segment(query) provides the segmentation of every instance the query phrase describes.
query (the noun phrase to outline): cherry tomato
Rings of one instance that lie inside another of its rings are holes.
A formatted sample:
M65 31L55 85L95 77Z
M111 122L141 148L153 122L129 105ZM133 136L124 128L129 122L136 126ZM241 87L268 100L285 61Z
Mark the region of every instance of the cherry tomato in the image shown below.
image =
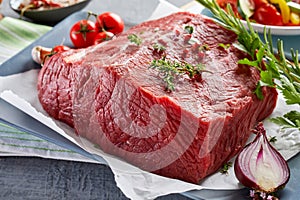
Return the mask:
M110 12L106 12L97 16L96 26L99 32L106 31L110 32L114 34L117 34L121 33L124 29L124 23L121 17L118 15L114 13Z
M96 27L94 22L89 20L84 19L77 22L71 27L70 34L70 38L73 44L76 48L84 48L93 45L95 36L97 35Z
M258 23L266 25L272 25L281 26L283 25L282 18L279 12L277 11L276 7L271 4L262 4L261 6L256 9L254 15L253 14L253 19Z
M114 35L113 33L105 31L101 32L99 32L96 36L94 40L94 44L98 44L108 40L112 39Z
M66 51L72 48L70 48L70 47L62 45L58 45L54 47L53 47L51 51L52 54L60 52Z

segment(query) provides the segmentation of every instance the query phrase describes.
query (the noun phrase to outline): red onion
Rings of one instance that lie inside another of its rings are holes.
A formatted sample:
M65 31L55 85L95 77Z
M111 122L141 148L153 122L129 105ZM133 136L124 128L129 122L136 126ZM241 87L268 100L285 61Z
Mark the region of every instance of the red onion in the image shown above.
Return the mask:
M276 191L281 188L283 188L288 181L290 177L290 170L288 164L278 151L270 144L266 136L266 132L261 122L255 128L253 132L257 134L255 139L243 149L237 157L235 163L234 168L237 179L245 186L253 189L257 191L263 192L268 194Z

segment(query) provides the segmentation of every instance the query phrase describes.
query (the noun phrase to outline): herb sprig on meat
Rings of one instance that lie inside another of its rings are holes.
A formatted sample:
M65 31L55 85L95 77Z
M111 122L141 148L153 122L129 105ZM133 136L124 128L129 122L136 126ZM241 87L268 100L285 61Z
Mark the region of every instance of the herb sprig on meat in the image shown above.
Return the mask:
M300 105L300 72L298 52L291 49L292 61L288 61L285 56L283 48L283 41L278 39L277 46L278 52L275 54L273 50L272 38L270 32L265 29L264 32L264 41L260 38L258 34L251 25L249 19L245 19L247 20L248 31L244 26L239 19L235 17L234 13L230 5L228 3L227 9L228 13L219 7L215 0L195 0L210 10L218 20L219 23L226 28L234 32L238 35L238 46L245 51L251 56L251 60L245 58L238 63L249 65L255 67L260 71L261 79L257 86L255 93L259 98L263 98L263 95L261 91L261 86L277 87L282 93L287 104L296 104ZM300 129L300 124L299 120L289 117L289 115L272 120L285 127L295 127ZM294 116L300 116L300 111L292 111Z
M186 63L181 63L174 61L170 61L164 57L161 59L152 61L149 68L154 69L158 69L163 77L163 81L165 82L167 91L173 91L175 90L174 81L176 75L182 74L186 74L188 75L190 79L196 79L200 77L202 72L206 72L201 64L194 66L190 64Z

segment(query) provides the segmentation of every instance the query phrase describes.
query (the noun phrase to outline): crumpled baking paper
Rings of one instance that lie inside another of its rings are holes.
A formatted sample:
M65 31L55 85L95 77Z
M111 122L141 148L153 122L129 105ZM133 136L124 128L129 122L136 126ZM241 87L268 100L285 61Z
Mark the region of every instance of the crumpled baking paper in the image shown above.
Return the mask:
M200 190L204 189L219 190L234 190L242 188L238 181L234 175L233 168L229 169L228 175L224 175L218 172L208 177L199 185L189 183L156 175L142 170L121 160L111 155L106 154L98 149L90 148L93 145L86 145L89 141L83 142L74 132L74 130L64 124L49 117L42 108L38 100L37 95L36 87L38 70L31 70L26 72L5 77L0 77L0 97L33 117L48 126L74 143L80 146L86 150L94 154L96 160L100 156L108 163L114 174L117 185L128 198L135 199L140 199L142 200L151 199L168 194L175 193L180 193L192 190ZM300 135L298 130L292 129L282 130L275 124L265 121L264 125L270 136L277 135L277 141L275 145L286 159L293 157L300 151ZM165 15L178 10L162 0L161 2L151 17L153 19L159 16ZM280 95L277 106L271 117L280 116L289 110L300 109L296 106L287 106Z

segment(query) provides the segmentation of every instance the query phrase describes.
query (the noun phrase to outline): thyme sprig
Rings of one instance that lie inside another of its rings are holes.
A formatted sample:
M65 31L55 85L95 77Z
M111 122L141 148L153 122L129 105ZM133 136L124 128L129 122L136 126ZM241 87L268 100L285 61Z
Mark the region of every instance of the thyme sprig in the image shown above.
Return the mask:
M155 50L158 52L162 52L166 50L166 47L161 44L157 43L153 44L154 51Z
M239 43L235 44L241 49L248 53L251 57L251 60L246 58L238 62L240 63L249 65L257 68L260 72L261 79L258 83L255 93L260 98L264 98L260 87L264 86L277 87L282 93L287 104L296 104L300 105L300 72L298 52L291 49L291 53L292 61L288 61L285 56L283 48L283 41L278 39L277 46L277 53L274 53L273 49L272 38L270 30L264 30L264 41L260 38L258 34L253 28L248 18L247 20L246 18L248 30L246 28L242 23L240 19L236 17L230 5L228 3L227 9L228 13L218 6L215 0L195 0L210 10L221 25L226 28L236 33L238 37L237 39ZM300 112L295 110L296 116L299 116ZM300 127L299 123L295 123L296 127ZM285 121L280 120L281 125Z
M152 69L156 69L159 71L162 76L164 82L165 82L167 91L174 91L175 89L174 81L177 75L183 74L187 74L188 75L190 79L194 79L198 76L204 71L205 71L203 65L201 64L196 65L192 65L188 63L181 63L177 61L172 61L165 58L167 57L160 58L162 59L152 61L149 68Z
M133 43L137 45L138 46L142 43L142 39L137 35L135 34L131 34L127 36L128 40Z

